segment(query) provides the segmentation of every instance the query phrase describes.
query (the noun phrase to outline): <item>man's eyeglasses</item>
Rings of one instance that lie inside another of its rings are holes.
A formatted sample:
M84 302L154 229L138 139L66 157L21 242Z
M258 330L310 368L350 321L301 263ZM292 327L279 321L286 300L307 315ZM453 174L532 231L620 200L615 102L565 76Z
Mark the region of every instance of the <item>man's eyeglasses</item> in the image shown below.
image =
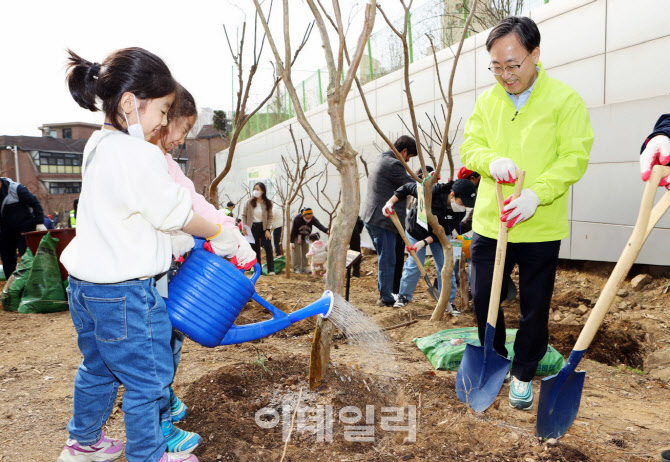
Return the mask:
M530 54L530 53L517 65L510 65L505 67L493 66L487 69L494 75L498 76L502 75L506 71L511 74L515 74L520 68Z

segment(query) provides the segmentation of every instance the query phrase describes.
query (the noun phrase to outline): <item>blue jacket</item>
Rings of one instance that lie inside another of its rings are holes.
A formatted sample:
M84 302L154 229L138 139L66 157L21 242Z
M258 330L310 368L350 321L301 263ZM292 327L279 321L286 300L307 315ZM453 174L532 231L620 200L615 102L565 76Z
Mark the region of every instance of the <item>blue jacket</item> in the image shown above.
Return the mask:
M670 114L665 114L660 117L656 123L652 132L646 139L643 143L641 148L641 152L644 150L647 144L650 139L657 135L664 135L670 138Z

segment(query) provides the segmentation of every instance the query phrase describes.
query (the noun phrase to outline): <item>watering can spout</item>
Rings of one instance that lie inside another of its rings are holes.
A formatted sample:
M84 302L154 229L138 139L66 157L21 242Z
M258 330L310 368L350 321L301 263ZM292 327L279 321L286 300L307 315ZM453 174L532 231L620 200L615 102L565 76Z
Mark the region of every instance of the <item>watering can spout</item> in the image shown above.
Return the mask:
M271 319L264 321L240 326L232 325L219 345L225 345L241 343L262 338L270 335L286 328L292 324L315 315L320 315L327 318L330 315L333 308L333 295L331 291L325 291L323 295L320 299L301 309L287 314L278 309L256 294L251 297L274 315Z

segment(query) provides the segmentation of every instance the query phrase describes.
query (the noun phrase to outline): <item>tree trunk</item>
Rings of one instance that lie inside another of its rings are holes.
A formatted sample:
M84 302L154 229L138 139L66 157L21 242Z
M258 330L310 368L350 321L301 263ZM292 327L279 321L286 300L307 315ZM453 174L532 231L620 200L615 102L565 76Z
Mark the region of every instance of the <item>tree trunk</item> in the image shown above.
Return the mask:
M356 157L356 153L347 142L345 146L346 156L338 167L340 175L342 199L329 236L327 270L325 288L335 293L343 293L346 271L346 257L350 239L357 219L360 201L360 187ZM312 391L321 384L329 364L330 354L330 349L334 327L330 321L319 317L312 342L309 370L309 386Z
M285 221L284 226L286 238L287 247L285 251L286 262L285 271L286 271L285 276L288 280L290 278L292 266L292 250L290 238L291 231L290 227L291 227L292 222L290 214L291 206L291 202L287 202L284 212Z

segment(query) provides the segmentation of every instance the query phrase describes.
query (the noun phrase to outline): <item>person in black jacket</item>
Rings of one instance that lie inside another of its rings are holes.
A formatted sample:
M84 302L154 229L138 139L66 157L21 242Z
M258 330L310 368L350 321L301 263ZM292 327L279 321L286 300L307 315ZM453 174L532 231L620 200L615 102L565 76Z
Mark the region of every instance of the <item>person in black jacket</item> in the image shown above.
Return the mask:
M652 132L646 139L642 145L641 151L640 164L642 180L647 181L651 175L651 171L654 165L666 165L670 164L670 114L664 114L657 121ZM670 189L670 175L662 180L659 185Z
M467 207L473 207L476 199L476 186L468 180L458 180L454 182L434 184L432 191L432 211L445 231L448 238L468 231L462 223ZM413 249L423 264L425 257L425 246L430 245L438 274L440 274L444 263L442 247L429 224L427 230L417 222L418 207L414 206L408 214L405 224L405 230ZM420 278L420 272L413 258L408 258L405 263L398 298L394 307L404 307L412 300L414 291ZM410 182L397 189L384 208L384 213L388 215L394 213L393 205L404 199L409 195L417 197L417 182ZM460 314L453 305L456 293L456 285L454 276L452 271L451 280L451 291L448 310L455 315ZM438 290L441 290L441 278L438 276Z
M26 251L26 242L21 233L38 230L45 231L43 209L38 199L23 185L3 176L0 180L1 185L0 192L0 257L3 263L3 269L6 279L14 272L17 263L16 256L18 250L20 257Z
M406 183L412 181L412 177L407 173L402 163L397 159L392 151L382 152L370 165L365 202L361 215L378 255L378 289L380 297L377 302L378 306L393 306L395 302L393 295L394 291L394 277L396 273L400 277L404 255L402 251L402 242L393 222L383 215L382 209L387 198L391 196L396 189ZM393 145L406 162L412 157L417 156L416 141L412 138L403 134ZM405 202L404 197L397 209L398 216L402 223L405 217Z
M324 233L328 234L328 228L322 225L319 220L314 217L313 211L310 207L306 207L301 210L301 213L295 216L292 222L290 237L291 247L292 251L293 267L295 273L309 272L308 260L306 255L309 249L308 239L312 232L312 227L315 226Z
M356 223L352 232L349 248L354 251L361 252L361 234L364 228L364 223L358 215ZM360 260L352 266L352 277L360 277Z

